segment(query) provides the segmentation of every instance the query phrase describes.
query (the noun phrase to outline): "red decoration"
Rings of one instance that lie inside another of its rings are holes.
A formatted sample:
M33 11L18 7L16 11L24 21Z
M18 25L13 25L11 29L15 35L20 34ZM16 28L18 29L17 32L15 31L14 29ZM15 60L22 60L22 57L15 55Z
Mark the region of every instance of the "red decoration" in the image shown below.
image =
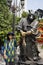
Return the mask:
M43 34L41 34L40 38L36 40L40 43L43 43ZM39 27L38 30L42 33L43 31L43 27Z

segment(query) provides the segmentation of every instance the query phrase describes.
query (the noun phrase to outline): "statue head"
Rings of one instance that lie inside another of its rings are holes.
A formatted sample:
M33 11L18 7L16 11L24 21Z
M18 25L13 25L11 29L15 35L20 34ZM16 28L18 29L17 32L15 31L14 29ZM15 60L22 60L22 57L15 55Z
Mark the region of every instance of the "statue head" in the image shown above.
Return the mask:
M28 14L27 19L28 22L31 23L35 20L35 15L33 14Z

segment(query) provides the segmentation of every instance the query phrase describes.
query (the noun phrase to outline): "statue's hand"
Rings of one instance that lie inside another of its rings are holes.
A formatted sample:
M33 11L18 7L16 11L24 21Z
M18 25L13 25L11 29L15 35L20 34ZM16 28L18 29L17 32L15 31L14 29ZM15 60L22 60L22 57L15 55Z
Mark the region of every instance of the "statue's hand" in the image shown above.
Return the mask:
M25 32L24 32L21 33L24 38L26 34Z
M22 36L24 37L26 34L26 32L25 32L21 30L22 31L20 31Z
M27 35L31 34L31 31L27 31L26 34L29 34Z

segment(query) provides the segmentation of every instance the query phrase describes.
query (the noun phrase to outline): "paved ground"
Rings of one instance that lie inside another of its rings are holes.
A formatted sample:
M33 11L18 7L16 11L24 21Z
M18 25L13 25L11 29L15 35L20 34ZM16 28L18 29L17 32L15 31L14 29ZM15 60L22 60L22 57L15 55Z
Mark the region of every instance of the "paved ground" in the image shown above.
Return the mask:
M43 58L43 49L41 48L42 44L38 44L38 49L40 52L39 56L42 58Z
M6 65L6 64L1 54L0 55L0 65Z

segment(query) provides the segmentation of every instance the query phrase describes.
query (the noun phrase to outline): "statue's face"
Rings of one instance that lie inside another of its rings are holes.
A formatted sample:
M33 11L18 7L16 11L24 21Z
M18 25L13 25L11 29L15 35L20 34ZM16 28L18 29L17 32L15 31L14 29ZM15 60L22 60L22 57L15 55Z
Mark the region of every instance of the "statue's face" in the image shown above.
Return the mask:
M30 21L33 21L34 19L34 15L30 15L29 17Z
M34 18L35 20L35 16L33 14L29 14L31 15L28 15L28 23L30 20L30 23L33 22Z

